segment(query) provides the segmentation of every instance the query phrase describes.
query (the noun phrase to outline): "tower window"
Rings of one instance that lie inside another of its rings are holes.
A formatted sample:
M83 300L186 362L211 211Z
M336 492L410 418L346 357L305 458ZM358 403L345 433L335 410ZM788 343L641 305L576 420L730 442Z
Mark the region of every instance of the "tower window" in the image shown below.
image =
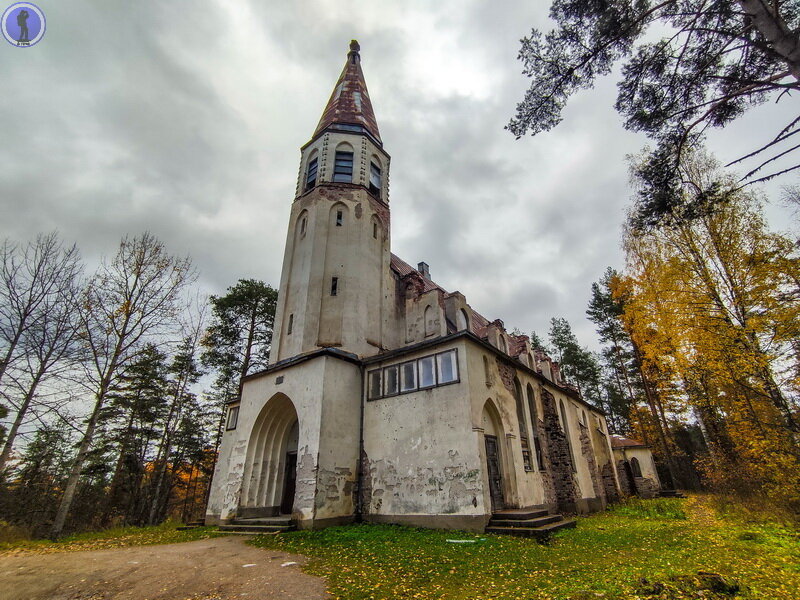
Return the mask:
M336 213L336 218L335 225L340 228L343 224L343 211L339 209Z
M306 190L310 189L314 187L316 183L318 167L318 160L316 157L308 163L305 186Z
M287 335L291 335L292 334L293 326L293 314L290 314L288 324L287 331Z
M331 283L331 290L330 295L333 296L337 296L338 294L338 277L333 277Z
M373 238L376 239L378 238L378 227L377 223L373 223Z
M300 231L301 236L304 236L306 232L307 222L307 218L305 217L304 216L301 222Z
M370 162L370 172L369 191L374 195L380 198L381 194L381 169L374 162Z
M336 151L335 156L335 160L333 180L335 182L344 182L351 183L352 181L353 169L353 152Z

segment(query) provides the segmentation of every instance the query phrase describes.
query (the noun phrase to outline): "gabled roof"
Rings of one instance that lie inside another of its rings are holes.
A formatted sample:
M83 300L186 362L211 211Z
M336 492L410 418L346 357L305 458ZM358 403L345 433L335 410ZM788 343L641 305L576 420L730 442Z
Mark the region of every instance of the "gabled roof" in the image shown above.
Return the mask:
M381 144L381 141L377 123L368 92L365 80L360 64L359 43L353 39L350 44L350 51L347 56L347 60L317 127L312 137L316 137L326 129L336 124L361 126Z
M633 439L618 435L610 435L610 443L612 448L632 448L636 447L647 448L647 445L639 441Z

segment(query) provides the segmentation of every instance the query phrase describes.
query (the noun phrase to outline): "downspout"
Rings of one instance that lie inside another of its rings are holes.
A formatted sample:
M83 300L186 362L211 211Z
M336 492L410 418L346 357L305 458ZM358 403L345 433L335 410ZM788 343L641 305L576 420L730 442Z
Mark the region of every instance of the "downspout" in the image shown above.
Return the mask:
M359 433L359 450L357 464L357 473L356 478L357 484L356 507L355 522L360 523L363 519L363 487L364 469L363 465L364 459L364 426L365 404L365 397L366 379L365 381L366 366L362 363L360 364L361 380L360 422Z

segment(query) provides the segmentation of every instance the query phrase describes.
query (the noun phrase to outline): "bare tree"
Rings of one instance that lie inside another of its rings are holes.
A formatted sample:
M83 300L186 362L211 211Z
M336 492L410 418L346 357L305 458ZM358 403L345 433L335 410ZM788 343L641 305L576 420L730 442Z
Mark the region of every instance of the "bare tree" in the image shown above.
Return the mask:
M79 260L77 246L65 247L55 232L45 235L40 235L24 247L5 239L0 247L0 383L9 366L18 355L20 344L28 330L33 327L41 316L43 306L58 293L58 288L64 281L63 272L74 272Z
M145 342L159 339L174 330L179 312L182 293L197 276L189 258L170 257L161 242L148 232L132 239L124 238L113 261L103 263L87 287L83 301L82 332L89 353L87 375L94 397L94 406L86 424L52 529L53 537L60 536L73 501L83 466L92 443L104 402L127 368L137 357Z
M11 264L3 272L15 276L3 280L7 298L27 297L27 302L17 302L16 307L25 304L28 308L18 311L13 348L8 349L7 354L19 349L19 355L14 365L5 371L7 385L3 394L16 413L0 454L0 473L5 468L21 425L36 401L42 402L37 393L48 381L58 377L71 368L80 350L77 333L79 329L79 300L82 266L76 246L64 248L55 235L38 237L22 254L19 268L13 268L13 254L3 254ZM45 281L31 281L30 276L48 279Z

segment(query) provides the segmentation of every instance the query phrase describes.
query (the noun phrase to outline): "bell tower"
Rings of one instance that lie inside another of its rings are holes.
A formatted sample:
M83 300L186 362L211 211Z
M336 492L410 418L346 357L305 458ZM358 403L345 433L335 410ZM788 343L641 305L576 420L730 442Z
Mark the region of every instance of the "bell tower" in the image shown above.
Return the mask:
M335 347L362 356L374 354L391 344L389 322L394 310L390 261L388 178L390 157L384 150L362 69L359 43L353 40L343 69L311 140L301 148L300 170L288 228L270 360L274 363L324 347Z

